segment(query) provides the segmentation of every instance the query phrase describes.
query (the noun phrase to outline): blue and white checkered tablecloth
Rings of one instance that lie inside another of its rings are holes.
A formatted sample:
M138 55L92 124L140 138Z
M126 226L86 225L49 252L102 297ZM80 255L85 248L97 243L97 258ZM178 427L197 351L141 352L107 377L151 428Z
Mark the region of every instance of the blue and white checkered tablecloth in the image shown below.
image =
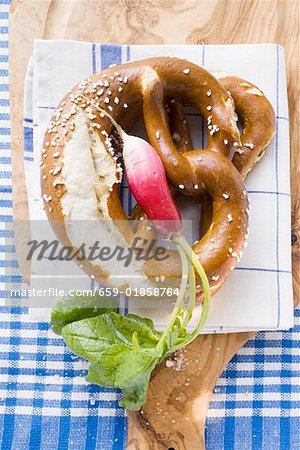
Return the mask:
M5 289L5 282L21 283L22 278L18 268L11 232L4 225L12 220L11 158L8 71L8 26L9 0L0 0L0 221L0 281L1 285L0 328L0 439L2 450L53 450L78 449L123 450L126 440L126 412L118 406L119 392L111 389L104 389L85 382L86 363L66 349L61 339L53 334L47 322L33 323L28 320L28 311L24 308L9 308L5 306L5 299L8 295ZM249 450L295 450L300 448L300 429L299 410L300 404L299 309L295 314L296 325L293 330L284 332L261 332L245 345L231 361L221 376L212 398L206 430L207 450ZM29 159L32 146L32 123L27 122L25 128L25 154Z

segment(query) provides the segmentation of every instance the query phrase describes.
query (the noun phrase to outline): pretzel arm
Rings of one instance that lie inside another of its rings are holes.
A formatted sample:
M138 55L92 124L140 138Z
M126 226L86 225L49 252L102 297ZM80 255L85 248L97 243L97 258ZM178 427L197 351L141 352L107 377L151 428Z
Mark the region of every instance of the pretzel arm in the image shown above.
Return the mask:
M189 127L188 122L184 113L184 108L182 102L172 99L168 104L170 109L169 116L170 130L172 134L173 139L179 151L183 152L192 150L193 146ZM211 223L212 215L212 200L208 193L203 193L200 200L201 206L201 214L200 221L201 225L200 230L200 240L208 229ZM176 193L174 193L173 197L177 197Z
M243 131L241 135L241 147L236 149L232 162L244 179L263 156L267 147L275 133L275 116L274 111L270 103L261 90L256 86L249 82L236 77L227 75L222 72L219 74L215 73L221 84L232 95L237 113L243 123ZM212 204L211 199L205 197L201 203L200 236L204 235L208 229L212 219Z
M267 147L275 133L275 128L276 124L274 111L270 103L261 90L256 86L249 82L233 76L223 76L218 80L221 84L233 97L235 104L236 111L243 123L243 130L241 136L242 147L237 150L233 158L233 163L244 179L262 157Z
M199 233L200 239L205 235L211 224L213 215L213 203L212 199L208 194L204 194L201 199L201 207L200 224L200 228Z

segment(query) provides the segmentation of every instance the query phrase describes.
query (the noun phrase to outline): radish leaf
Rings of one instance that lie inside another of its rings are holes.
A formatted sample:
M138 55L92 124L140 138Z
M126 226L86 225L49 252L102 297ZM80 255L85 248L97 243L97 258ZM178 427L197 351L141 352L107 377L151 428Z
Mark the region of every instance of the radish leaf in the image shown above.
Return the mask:
M93 296L75 295L77 296L66 296L51 310L51 323L53 331L57 334L61 334L61 331L64 326L70 323L89 317L97 316L103 313L116 310L116 301L114 297L100 296L97 291Z

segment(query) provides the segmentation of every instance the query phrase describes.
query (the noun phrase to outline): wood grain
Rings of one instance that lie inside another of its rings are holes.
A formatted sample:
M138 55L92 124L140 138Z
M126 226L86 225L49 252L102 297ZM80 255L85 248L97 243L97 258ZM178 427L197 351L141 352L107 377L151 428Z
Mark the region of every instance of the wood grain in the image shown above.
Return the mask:
M300 126L299 79L299 2L295 0L226 0L110 0L63 1L59 0L12 0L10 22L10 82L11 86L14 219L28 219L27 199L24 181L22 111L24 79L27 62L32 52L32 38L63 38L112 43L150 44L187 43L216 44L274 42L284 45L286 52L291 142L292 225L294 301L298 302L300 294L300 165L299 130ZM165 361L158 367L152 377L147 402L142 412L129 414L128 450L184 449L197 450L205 449L204 426L211 393L223 368L236 352L254 334L248 333L233 333L235 334L201 336L177 355L173 367L166 367ZM22 263L23 246L26 238L20 231L16 244L23 271L26 275L31 270Z
M240 347L254 335L250 333L234 333L225 335L209 335L201 336L194 341L186 348L181 350L157 367L152 377L149 388L147 402L140 413L129 413L128 450L144 450L149 449L162 450L168 448L179 450L203 449L205 447L204 434L206 415L212 391L216 384L220 373Z

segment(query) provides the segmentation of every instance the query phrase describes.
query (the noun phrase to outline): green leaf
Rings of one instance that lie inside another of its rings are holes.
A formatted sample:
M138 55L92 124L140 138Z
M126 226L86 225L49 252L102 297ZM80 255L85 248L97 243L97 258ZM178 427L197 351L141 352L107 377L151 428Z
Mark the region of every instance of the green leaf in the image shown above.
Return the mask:
M125 388L123 388L123 399L118 403L122 406L129 410L138 410L142 407L146 400L147 392L151 374L151 371L146 371L136 380L134 384L129 385Z
M100 364L96 363L92 363L89 367L88 374L86 378L88 382L97 384L101 386L107 387L111 387L111 388L115 387L115 384L113 371L110 370L107 374L105 368Z
M116 309L116 299L113 297L100 296L97 292L92 296L67 296L61 300L51 312L51 323L53 331L57 334L60 334L63 327L68 324L85 318L97 316L103 313L112 311Z
M148 383L153 369L162 356L156 351L156 347L162 334L154 329L152 321L133 315L121 316L113 311L94 317L67 324L62 330L62 335L69 348L92 363L88 371L87 381L96 383L102 386L121 388L124 394L123 404L129 409L138 409L145 399Z
M137 351L133 348L120 344L110 347L100 355L98 361L90 366L87 378L87 381L108 387L116 387L123 390L123 400L119 403L128 409L134 410L138 410L145 401L148 385L152 371L158 361L157 359Z
M123 398L120 402L120 406L124 407L131 410L138 410L142 406L146 399L147 390L151 374L151 371L146 370L135 378L132 382L122 388L123 394ZM97 384L101 386L110 387L121 387L116 385L112 378L113 371L111 369L107 372L103 370L103 365L98 363L94 363L90 365L88 375L86 379L89 382Z
M134 382L135 378L139 377L145 371L152 367L153 357L144 354L122 344L110 346L108 349L102 352L97 361L90 366L90 370L88 374L88 381L99 383L97 379L105 380L106 385L117 387L122 389Z
M133 348L132 337L134 333L141 349L147 354L153 354L153 350L156 346L161 334L154 329L152 321L148 319L144 319L138 316L132 315L128 315L123 317L113 311L109 313L105 313L96 317L89 318L68 324L62 330L62 335L69 348L79 355L92 362L96 362L99 360L101 353L118 344Z

